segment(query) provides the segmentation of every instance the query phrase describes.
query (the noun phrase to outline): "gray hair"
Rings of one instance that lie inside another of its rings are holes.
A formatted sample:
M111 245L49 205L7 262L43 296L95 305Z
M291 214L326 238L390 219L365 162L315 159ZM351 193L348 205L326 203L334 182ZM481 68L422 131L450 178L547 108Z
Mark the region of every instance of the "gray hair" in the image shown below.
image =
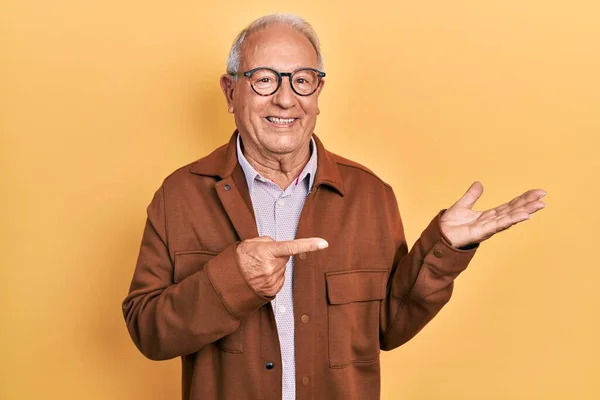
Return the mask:
M318 69L323 70L323 63L318 36L310 24L302 18L293 14L288 14L279 13L261 17L252 22L243 30L238 34L230 50L227 60L227 74L233 74L238 72L242 62L241 55L241 51L244 43L248 36L253 33L272 25L281 24L291 27L304 35L309 40L316 52L318 61Z

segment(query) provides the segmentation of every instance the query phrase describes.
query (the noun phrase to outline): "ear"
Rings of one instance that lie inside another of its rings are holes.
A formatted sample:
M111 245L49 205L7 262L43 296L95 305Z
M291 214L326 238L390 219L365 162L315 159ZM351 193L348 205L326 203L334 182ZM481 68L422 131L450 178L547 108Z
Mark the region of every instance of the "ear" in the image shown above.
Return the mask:
M317 97L320 96L322 90L325 84L325 79L322 79L316 93ZM317 110L316 115L318 115L320 114L320 110L317 102Z
M235 83L232 76L227 74L223 74L220 79L220 85L227 102L228 110L229 113L233 114L234 112L233 100L234 86Z

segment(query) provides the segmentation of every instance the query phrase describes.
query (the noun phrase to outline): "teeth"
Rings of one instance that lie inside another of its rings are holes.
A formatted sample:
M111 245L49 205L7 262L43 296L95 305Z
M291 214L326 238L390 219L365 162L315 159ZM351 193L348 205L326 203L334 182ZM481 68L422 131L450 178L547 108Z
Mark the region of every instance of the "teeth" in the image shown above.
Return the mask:
M291 118L285 119L271 116L266 118L271 122L278 124L288 124L292 123L295 119L296 118Z

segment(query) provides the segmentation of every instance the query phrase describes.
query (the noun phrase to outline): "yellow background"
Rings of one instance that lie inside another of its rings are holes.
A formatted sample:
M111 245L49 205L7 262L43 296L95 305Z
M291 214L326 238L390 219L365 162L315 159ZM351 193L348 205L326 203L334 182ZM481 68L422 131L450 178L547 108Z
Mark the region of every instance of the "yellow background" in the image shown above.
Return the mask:
M322 97L317 131L329 149L368 166L394 186L411 244L439 209L450 206L476 178L486 187L477 209L491 208L535 186L547 189L547 209L485 243L465 273L458 278L454 298L424 331L402 348L382 355L382 399L600 399L599 297L598 188L600 129L600 4L596 1L476 0L458 1L242 1L49 1L5 0L0 6L1 245L0 307L0 399L75 399L156 400L180 398L179 361L151 362L137 352L126 331L120 304L127 291L138 250L148 202L164 177L176 168L202 156L226 141L234 127L217 84L234 34L258 15L280 11L295 12L307 18L321 36L328 78Z

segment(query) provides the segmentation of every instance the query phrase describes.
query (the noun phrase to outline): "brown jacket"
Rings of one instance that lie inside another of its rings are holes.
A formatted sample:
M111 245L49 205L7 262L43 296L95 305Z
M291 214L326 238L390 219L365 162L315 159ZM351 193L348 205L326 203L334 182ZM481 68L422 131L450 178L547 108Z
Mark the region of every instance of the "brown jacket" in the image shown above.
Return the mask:
M316 137L318 149L318 167L313 190L307 197L298 226L297 237L322 237L330 243L326 250L296 256L294 275L294 298L297 392L297 400L378 399L380 392L380 350L391 350L406 342L424 327L450 298L454 279L465 269L475 251L454 249L441 234L438 214L426 229L409 253L396 200L391 188L366 168L326 151ZM281 398L281 358L275 321L269 298L257 295L244 279L236 262L235 249L239 241L258 236L245 177L237 161L235 133L229 142L206 157L176 171L165 180L150 204L139 256L129 293L123 303L124 316L133 341L145 356L156 361L182 356L183 382L183 400L273 400Z

